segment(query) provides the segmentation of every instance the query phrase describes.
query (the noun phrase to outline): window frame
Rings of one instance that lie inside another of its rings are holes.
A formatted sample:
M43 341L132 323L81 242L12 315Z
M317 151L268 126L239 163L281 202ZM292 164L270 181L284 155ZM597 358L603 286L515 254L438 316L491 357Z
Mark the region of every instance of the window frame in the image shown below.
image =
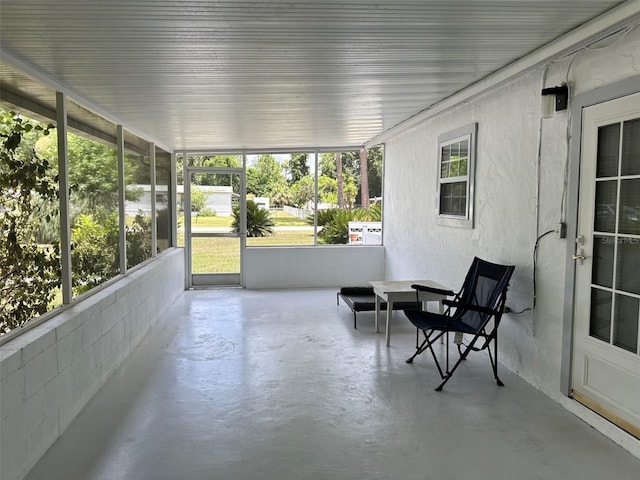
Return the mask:
M475 167L476 156L477 132L477 123L472 123L443 134L438 137L438 145L436 181L437 185L436 190L436 220L437 224L447 226L470 229L474 228ZM460 175L453 177L442 177L442 153L444 148L455 143L465 140L465 138L468 142L468 154L467 171L466 175ZM466 202L465 215L457 215L450 213L443 213L441 203L441 190L443 184L454 183L459 183L466 182Z

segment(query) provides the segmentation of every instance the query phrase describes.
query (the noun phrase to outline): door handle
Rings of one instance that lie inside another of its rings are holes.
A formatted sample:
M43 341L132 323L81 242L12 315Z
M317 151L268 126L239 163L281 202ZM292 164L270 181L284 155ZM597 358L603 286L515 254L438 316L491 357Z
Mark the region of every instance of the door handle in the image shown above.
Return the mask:
M583 254L583 250L581 249L577 249L575 254L572 255L572 259L575 261L579 261L581 265L586 258Z

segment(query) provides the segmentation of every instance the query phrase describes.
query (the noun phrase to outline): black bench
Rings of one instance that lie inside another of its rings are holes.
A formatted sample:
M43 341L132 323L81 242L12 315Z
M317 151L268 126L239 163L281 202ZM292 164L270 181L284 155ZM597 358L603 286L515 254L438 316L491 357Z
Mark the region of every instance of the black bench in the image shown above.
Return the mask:
M342 297L345 304L350 308L353 313L354 319L354 328L356 328L356 320L357 312L368 311L375 311L375 295L373 287L341 287L337 294L337 305ZM393 310L414 310L419 308L417 302L394 302L393 306ZM380 309L386 311L387 307L387 302L381 301Z

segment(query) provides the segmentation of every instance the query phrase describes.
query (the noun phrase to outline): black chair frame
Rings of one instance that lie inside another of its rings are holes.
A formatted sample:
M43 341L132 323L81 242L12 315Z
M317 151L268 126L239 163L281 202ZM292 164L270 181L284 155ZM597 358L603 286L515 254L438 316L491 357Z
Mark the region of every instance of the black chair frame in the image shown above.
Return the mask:
M443 314L423 311L405 311L405 314L416 328L416 352L406 362L411 364L416 357L428 349L434 360L442 381L435 390L440 392L464 359L473 351L487 350L495 380L500 387L504 385L498 375L498 329L506 302L508 286L514 267L487 262L476 257L473 261L462 288L458 293L450 292L454 298L442 300L446 308ZM450 367L450 346L449 333L467 334L472 335L471 341L465 345L458 343L457 347L459 356L453 367ZM445 366L444 371L433 347L434 343L444 337L445 347ZM419 285L412 285L416 292L416 300L419 304L419 296L421 291L431 291L430 287ZM424 336L424 340L419 344L420 330Z

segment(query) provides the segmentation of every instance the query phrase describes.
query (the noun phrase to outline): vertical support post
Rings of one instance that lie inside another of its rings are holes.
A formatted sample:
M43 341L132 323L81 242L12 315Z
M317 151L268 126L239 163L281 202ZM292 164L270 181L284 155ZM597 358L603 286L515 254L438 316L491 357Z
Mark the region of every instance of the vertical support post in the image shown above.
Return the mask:
M242 158L242 169L240 173L240 185L239 189L240 201L240 239L240 282L241 286L246 287L246 270L245 266L246 260L247 234L247 210L246 187L246 169L247 155L243 151Z
M319 166L319 153L317 149L314 153L315 158L314 175L314 225L314 246L318 245L318 216L319 190L318 186L319 176L318 168Z
M171 230L169 242L170 247L177 247L177 222L178 218L177 195L177 167L176 152L171 152L169 183L169 191L167 192L170 211L170 219Z
M125 189L124 154L124 130L122 125L117 125L117 147L118 169L118 186L119 208L119 240L120 262L120 273L122 274L126 273L127 265L126 236L125 200Z
M183 209L184 213L183 218L184 240L185 258L185 270L187 286L188 289L193 287L192 262L191 227L191 172L188 168L188 163L187 152L183 151L182 155L183 165Z
M156 202L157 198L156 193L156 168L155 145L152 141L149 148L150 166L151 173L150 171L151 205L151 256L153 257L157 256L157 213Z
M62 92L56 92L56 99L57 130L58 150L59 199L60 213L60 242L61 264L61 284L62 288L63 304L70 304L72 299L71 242L69 196L68 154L67 131L66 95Z

